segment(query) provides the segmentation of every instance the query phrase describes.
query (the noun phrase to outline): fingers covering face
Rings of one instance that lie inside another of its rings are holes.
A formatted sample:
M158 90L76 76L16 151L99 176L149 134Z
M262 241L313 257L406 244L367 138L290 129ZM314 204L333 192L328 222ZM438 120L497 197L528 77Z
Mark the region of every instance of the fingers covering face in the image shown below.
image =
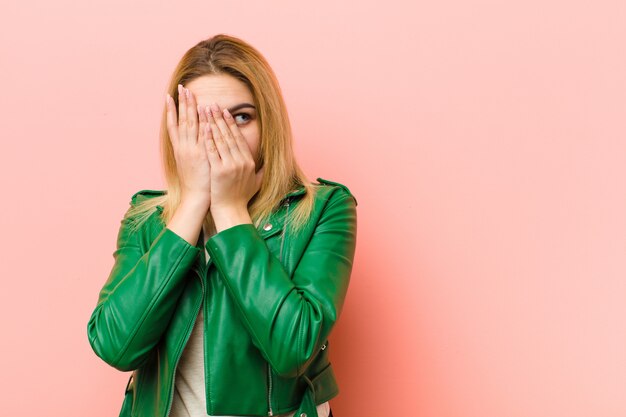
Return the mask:
M213 123L211 115L211 109L209 109L209 106L203 106L202 111L203 115L206 120L206 124L204 128L206 133L206 146L207 154L209 158L209 162L211 165L215 165L221 162L220 153L217 146L214 134L213 136L214 129L212 125Z
M201 106L197 104L191 93L187 93L187 89L179 85L179 121L176 120L175 104L168 93L167 108L167 125L173 147L177 147L181 140L194 140L198 143L204 145L211 163L228 162L234 160L244 161L253 158L250 149L233 116L225 109L223 113L215 102L212 106Z
M193 94L189 89L185 89L186 95L187 122L186 124L187 128L187 135L188 139L194 143L197 143L198 139L198 120L197 107L195 98Z
M224 111L224 119L232 134L234 138L235 145L239 151L244 157L252 159L253 157L248 144L245 139L234 119L230 113L226 108Z
M183 86L179 84L178 87L178 102L179 106L178 117L178 137L186 140L187 132L187 105L186 92Z
M223 140L228 147L230 153L233 158L240 159L241 157L238 147L228 125L226 123L222 115L222 112L218 105L214 103L211 107L213 119L215 122L217 130L220 133Z
M215 114L207 106L207 117L210 127L214 144L218 152L220 157L223 162L228 162L232 157L232 155L229 146L224 137L221 130L218 125L215 119Z
M248 144L240 130L234 118L227 109L224 109L223 114L216 103L212 108L212 114L214 122L217 126L212 131L221 133L224 140L228 146L231 155L235 158L242 161L248 160L252 161L254 159Z
M176 149L178 145L178 133L177 118L176 113L175 104L171 96L167 93L166 100L166 120L167 128L171 144L174 149Z

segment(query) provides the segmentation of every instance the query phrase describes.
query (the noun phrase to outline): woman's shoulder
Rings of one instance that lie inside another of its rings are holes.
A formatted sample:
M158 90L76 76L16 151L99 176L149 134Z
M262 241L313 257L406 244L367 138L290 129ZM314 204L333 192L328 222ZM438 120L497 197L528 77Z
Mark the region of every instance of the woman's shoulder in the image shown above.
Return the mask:
M143 189L136 192L131 196L131 203L134 205L139 203L147 199L154 197L165 195L168 191L166 190Z
M333 181L319 177L317 179L318 185L323 186L319 189L323 189L330 193L336 192L337 190L341 190L340 192L346 193L354 199L356 206L357 202L356 198L347 186L339 182Z

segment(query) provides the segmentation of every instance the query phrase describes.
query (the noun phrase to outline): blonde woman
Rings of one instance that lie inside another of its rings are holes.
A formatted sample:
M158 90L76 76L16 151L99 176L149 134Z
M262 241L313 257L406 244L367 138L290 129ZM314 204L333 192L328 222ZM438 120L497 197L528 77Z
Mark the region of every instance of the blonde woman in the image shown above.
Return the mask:
M329 400L338 395L338 386L329 357L328 336L339 318L348 288L356 245L356 199L345 185L320 178L315 183L308 180L295 160L287 111L276 77L263 56L245 41L223 33L198 43L186 52L175 69L169 85L162 120L160 141L166 185L166 190L140 190L133 195L119 229L112 270L102 288L87 327L89 341L95 353L115 369L132 372L127 385L120 416L155 417L242 416L332 417Z

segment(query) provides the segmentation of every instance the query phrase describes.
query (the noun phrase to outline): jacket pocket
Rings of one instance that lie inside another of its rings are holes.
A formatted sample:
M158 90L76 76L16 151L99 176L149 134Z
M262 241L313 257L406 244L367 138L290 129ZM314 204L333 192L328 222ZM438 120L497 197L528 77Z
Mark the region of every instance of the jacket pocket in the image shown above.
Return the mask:
M329 363L327 367L311 379L315 394L315 400L318 404L326 401L336 396L339 392L334 372L331 364Z

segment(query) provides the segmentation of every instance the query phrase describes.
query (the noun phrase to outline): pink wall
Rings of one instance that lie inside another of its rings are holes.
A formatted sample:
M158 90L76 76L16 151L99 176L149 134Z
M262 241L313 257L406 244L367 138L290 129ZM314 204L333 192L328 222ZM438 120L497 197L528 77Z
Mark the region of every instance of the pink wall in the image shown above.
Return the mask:
M265 54L279 77L292 118L300 161L311 180L319 176L347 184L359 200L359 227L356 266L342 317L331 338L341 394L330 402L337 416L528 417L626 416L626 190L624 183L626 172L626 8L623 1L449 1L438 2L364 1L266 2L40 1L4 3L0 15L2 144L0 174L4 193L0 303L2 416L104 417L118 415L127 376L96 358L88 343L85 326L112 264L117 228L132 193L143 188L162 188L156 137L165 84L182 52L200 40L221 31L247 39Z

